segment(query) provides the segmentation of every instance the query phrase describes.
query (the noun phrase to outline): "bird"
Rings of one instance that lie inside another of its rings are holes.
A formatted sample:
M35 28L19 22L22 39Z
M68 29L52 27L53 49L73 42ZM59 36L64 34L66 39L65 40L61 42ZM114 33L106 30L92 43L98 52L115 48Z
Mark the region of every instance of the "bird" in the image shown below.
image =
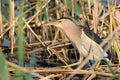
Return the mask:
M97 64L97 63L103 59L106 59L104 60L109 61L107 52L104 51L102 47L98 44L100 42L96 42L87 36L85 31L89 31L85 28L83 28L83 27L76 24L69 18L60 18L62 19L58 19L57 21L46 23L45 26L54 26L58 28L62 29L62 30L68 39L72 44L78 51L80 54L80 56L84 56L82 57L86 58L83 63L83 64L80 65L76 70L76 72L78 68L79 69L83 68L83 67L89 60L90 59L94 57L94 59L96 62L96 63L94 66L93 64L94 68ZM74 74L70 76L68 80L74 75Z
M47 26L50 25L48 26L52 25L58 28L62 29L66 36L70 41L72 44L79 52L81 54L85 57L92 51L93 54L94 52L96 56L97 54L99 58L108 57L108 54L101 48L99 44L98 44L93 40L88 37L83 30L84 29L80 27L74 23L71 19L67 18L63 18L59 19L57 21L48 23L46 24ZM81 46L87 51L87 55L85 52L85 54L83 53L84 51L83 49L83 52L80 48Z

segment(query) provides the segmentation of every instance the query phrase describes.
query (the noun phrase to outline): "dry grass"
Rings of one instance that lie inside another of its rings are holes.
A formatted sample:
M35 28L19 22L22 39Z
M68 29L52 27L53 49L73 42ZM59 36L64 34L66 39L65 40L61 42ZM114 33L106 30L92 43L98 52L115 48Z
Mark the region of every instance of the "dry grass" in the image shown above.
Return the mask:
M10 14L4 16L4 11L3 7L0 7L0 49L3 54L7 55L5 59L7 59L5 61L8 66L8 68L9 74L12 80L16 79L16 78L16 74L22 77L22 78L17 78L19 80L24 78L29 80L64 80L68 79L69 75L73 74L77 76L71 78L77 78L85 80L97 79L120 79L119 75L120 73L120 67L119 69L120 63L120 25L120 17L119 19L120 13L120 6L119 4L115 4L111 2L108 2L107 7L104 6L100 4L102 2L99 0L29 0L29 2L22 1L20 2L20 6L15 4L15 0L9 0L11 1L3 4L9 4L8 8L10 9L5 12ZM110 50L112 56L111 59L111 63L107 64L104 65L100 64L100 68L91 69L90 67L86 67L83 69L77 69L80 65L78 52L72 45L66 37L61 30L54 27L49 27L49 28L43 25L44 24L48 22L56 20L63 17L68 17L72 19L76 24L88 27L90 29L100 37L104 41L100 44L102 48L104 45L105 47L104 51ZM17 74L16 71L20 70L22 73ZM6 40L8 43L6 47L4 43ZM0 78L5 80L6 75ZM18 65L18 63L23 63L23 65L21 64ZM86 77L87 73L88 74L90 75ZM0 75L4 75L2 72ZM21 4L24 3L23 5ZM21 9L23 8L24 10Z

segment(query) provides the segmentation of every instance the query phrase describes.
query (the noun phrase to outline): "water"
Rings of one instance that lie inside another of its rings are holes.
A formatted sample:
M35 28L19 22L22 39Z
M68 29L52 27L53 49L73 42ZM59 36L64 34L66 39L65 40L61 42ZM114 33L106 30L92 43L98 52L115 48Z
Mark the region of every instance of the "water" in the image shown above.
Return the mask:
M102 0L101 4L105 6L107 6L108 1L111 1L109 0ZM114 0L114 1L115 4L120 4L120 0ZM112 1L113 1L113 0L110 0Z

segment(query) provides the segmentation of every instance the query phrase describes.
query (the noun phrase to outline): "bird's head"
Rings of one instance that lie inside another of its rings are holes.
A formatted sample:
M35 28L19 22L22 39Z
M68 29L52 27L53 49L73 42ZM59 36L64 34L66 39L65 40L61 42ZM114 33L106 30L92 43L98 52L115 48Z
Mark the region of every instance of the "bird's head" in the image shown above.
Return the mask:
M67 28L68 26L68 28L73 25L75 25L75 24L71 19L67 18L61 18L63 19L59 19L56 21L47 23L47 24L44 25L47 26L52 26L50 25L63 29L66 27Z

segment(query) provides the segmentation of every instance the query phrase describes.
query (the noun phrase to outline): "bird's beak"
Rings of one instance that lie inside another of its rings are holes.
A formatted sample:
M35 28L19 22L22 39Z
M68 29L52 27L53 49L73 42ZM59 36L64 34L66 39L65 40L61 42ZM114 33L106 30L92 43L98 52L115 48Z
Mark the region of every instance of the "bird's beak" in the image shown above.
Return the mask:
M58 21L54 21L56 22L50 22L46 24L43 25L47 26L55 26L59 24L61 22Z

